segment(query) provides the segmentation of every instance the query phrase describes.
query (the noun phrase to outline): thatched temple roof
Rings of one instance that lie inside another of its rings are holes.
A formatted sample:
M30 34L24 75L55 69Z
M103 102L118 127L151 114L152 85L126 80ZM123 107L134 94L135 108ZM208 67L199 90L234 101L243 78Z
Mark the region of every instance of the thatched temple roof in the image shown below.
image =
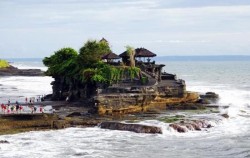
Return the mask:
M100 41L100 42L104 42L108 43L108 41L104 38L103 37Z
M109 52L111 53L108 53L102 56L102 59L119 59L120 57L114 53L113 52Z
M135 50L135 57L154 57L157 55L148 50L144 48L138 48L136 49ZM123 52L123 53L118 56L122 57L127 57L130 55L126 52L128 51Z

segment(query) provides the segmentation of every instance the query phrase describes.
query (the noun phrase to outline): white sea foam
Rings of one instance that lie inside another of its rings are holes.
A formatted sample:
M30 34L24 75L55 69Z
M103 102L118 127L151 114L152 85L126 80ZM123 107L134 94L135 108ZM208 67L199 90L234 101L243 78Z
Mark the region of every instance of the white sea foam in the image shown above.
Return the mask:
M41 62L13 62L15 63L11 63L11 65L20 69L39 69L43 71L46 71L47 70L47 66L46 68Z

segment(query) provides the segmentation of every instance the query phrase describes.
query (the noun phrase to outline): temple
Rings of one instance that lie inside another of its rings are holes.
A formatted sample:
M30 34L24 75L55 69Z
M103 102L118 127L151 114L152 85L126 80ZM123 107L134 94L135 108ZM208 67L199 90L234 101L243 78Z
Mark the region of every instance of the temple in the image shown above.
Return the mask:
M135 66L141 70L138 76L132 79L127 75L123 76L123 78L117 82L112 84L107 87L103 87L102 85L99 85L96 91L95 102L99 114L129 113L134 112L142 111L146 111L151 108L156 106L165 107L167 102L172 99L175 99L179 101L186 101L184 98L188 97L187 96L185 81L180 79L177 79L176 75L167 73L163 71L164 64L158 64L153 60L157 55L149 50L145 48L136 48L134 52L133 58L131 58L129 52L126 51L118 55L112 52L106 54L101 58L106 62L114 66L118 66L129 67L133 61Z
M111 73L107 75L113 77L107 82L89 82L83 83L77 80L75 80L67 85L64 76L60 76L56 77L54 82L52 82L52 86L53 90L52 99L57 100L79 100L86 103L89 106L93 107L94 111L100 115L104 115L123 114L148 111L154 109L166 109L167 104L196 102L199 98L198 94L189 92L186 91L186 85L184 80L177 79L176 75L167 73L163 69L165 65L156 63L154 59L157 55L146 48L139 48L133 49L128 47L126 51L118 55L113 52L108 52L101 57L101 60L105 63L112 66L109 70L104 73ZM100 42L108 42L104 37Z
M184 80L177 79L176 75L167 73L163 71L164 64L156 64L152 57L156 57L156 54L150 51L145 48L136 48L134 56L135 66L141 69L140 75L132 80L131 81L130 77L125 75L119 82L115 83L104 89L99 85L98 94L117 93L135 93L135 92L139 93L148 89L152 92L153 91L161 92L161 95L166 96L171 96L182 97L185 92L185 84ZM101 58L106 62L114 66L130 66L131 62L130 60L129 53L126 51L118 55L112 52L106 54Z

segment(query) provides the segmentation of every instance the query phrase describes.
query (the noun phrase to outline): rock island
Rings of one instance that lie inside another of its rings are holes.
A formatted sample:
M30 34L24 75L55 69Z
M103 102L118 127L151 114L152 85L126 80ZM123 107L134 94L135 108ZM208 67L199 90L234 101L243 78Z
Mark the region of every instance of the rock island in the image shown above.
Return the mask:
M79 54L71 48L63 48L50 57L46 57L43 61L48 68L47 75L51 76L56 80L52 83L53 89L52 100L65 100L70 101L77 100L81 100L93 108L92 112L102 115L116 115L140 112L145 112L150 110L171 108L173 104L184 104L191 107L185 107L188 108L195 108L193 104L189 103L197 103L199 99L199 95L194 92L190 92L186 91L186 85L184 80L178 79L176 75L170 74L163 71L165 65L156 63L152 58L157 55L145 48L134 48L127 46L125 51L119 55L115 54L110 50L109 43L104 38L99 41L88 41L80 50Z
M99 125L101 128L132 131L140 133L162 133L161 128L153 126L134 124L133 121L145 119L145 115L149 114L149 117L156 118L154 114L158 114L162 111L171 110L194 110L205 109L211 101L217 100L218 96L214 93L210 92L204 95L200 95L195 92L190 92L186 90L186 85L184 80L178 79L176 75L163 71L164 65L153 61L156 54L145 48L133 48L127 45L125 51L119 55L112 52L109 45L108 41L103 38L101 41L91 40L87 41L82 48L80 48L79 53L72 48L62 48L49 57L44 57L43 64L49 68L45 73L39 70L20 70L9 65L1 68L0 75L26 75L35 76L44 74L54 78L52 85L53 93L45 97L45 102L37 104L52 105L55 109L55 114L51 115L47 114L24 114L2 115L0 121L0 134L13 133L33 130L58 129L75 126L82 126L86 127ZM182 116L177 115L159 119L167 123L173 123L168 126L179 132L185 132L188 130L201 130L201 128L209 128L212 126L205 120L187 120ZM132 124L119 123L122 119L132 121Z

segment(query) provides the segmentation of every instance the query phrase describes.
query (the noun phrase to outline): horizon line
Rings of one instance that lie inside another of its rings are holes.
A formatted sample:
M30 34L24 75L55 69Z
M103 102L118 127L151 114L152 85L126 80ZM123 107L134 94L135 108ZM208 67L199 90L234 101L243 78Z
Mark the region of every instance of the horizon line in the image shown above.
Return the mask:
M250 57L250 55L162 55L158 56L155 57L232 57L234 56L235 58L235 56L242 57ZM37 59L46 58L44 57L2 57L4 58L0 58L1 59Z

